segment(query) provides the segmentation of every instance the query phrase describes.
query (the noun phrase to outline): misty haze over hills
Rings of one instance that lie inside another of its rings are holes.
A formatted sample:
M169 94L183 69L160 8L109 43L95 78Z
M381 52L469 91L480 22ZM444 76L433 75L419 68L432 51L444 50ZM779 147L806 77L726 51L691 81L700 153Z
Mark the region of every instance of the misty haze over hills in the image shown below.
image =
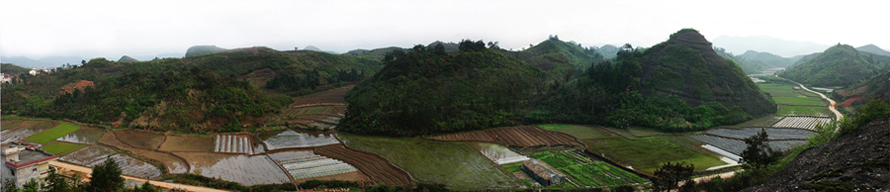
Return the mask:
M831 45L826 45L818 44L813 42L793 41L777 38L765 36L750 36L744 37L724 36L720 36L710 41L714 44L714 46L725 48L727 51L737 55L752 50L760 52L767 52L788 58L800 55L804 55L823 51Z

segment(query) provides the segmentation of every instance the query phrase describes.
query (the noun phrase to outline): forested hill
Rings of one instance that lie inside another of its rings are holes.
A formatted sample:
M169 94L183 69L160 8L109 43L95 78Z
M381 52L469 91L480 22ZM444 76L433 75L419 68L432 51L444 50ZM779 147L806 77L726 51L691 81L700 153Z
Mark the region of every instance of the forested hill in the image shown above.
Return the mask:
M14 64L8 63L3 63L1 64L0 65L0 72L8 74L12 74L27 73L31 70Z
M491 127L512 125L511 118L521 110L522 102L532 93L532 89L540 85L539 80L544 74L539 70L519 60L496 51L496 47L486 48L486 44L481 41L474 42L467 40L460 43L458 52L446 52L443 44L427 48L419 44L407 52L396 50L386 55L384 61L385 67L372 77L361 82L347 93L346 99L349 103L345 117L340 121L339 130L345 132L394 136L422 135L482 129Z
M573 75L590 67L594 63L602 62L604 58L601 54L597 53L595 49L584 48L579 45L566 42L559 40L557 36L553 36L548 39L528 49L516 52L501 50L503 54L521 59L527 63L549 73L561 78L566 75Z
M747 74L754 74L759 73L761 69L767 69L763 67L770 67L768 66L767 66L755 64L749 61L738 56L733 55L730 53L725 52L725 50L721 48L716 48L715 50L717 54L724 58L732 61L736 64Z
M813 58L804 62L796 64L778 75L807 85L818 86L846 86L859 83L883 72L890 68L890 57L859 51L848 45L839 45L831 47L824 52Z
M23 78L24 82L5 87L2 93L2 112L36 117L63 118L89 123L126 127L142 127L157 130L173 130L187 132L239 131L244 125L262 121L264 115L277 112L292 102L291 97L314 92L341 82L356 81L373 74L382 67L379 61L349 56L307 51L282 52L262 47L229 50L179 59L171 58L145 62L121 63L99 58L93 59L82 66L53 73Z
M695 106L717 102L727 107L738 106L750 115L759 116L775 112L775 105L764 96L757 85L750 80L745 74L734 62L722 58L715 53L710 44L701 34L694 30L686 29L673 34L668 41L659 44L647 49L640 60L642 74L640 78L641 92L644 96L663 95L675 95L690 105Z
M864 99L862 98L870 97L874 98L881 97L890 100L890 71L885 70L881 75L874 76L864 82L852 85L832 92L831 94L833 98L839 101L845 101L852 98L858 98L850 105L858 105L863 104L869 99Z
M792 58L785 58L771 53L765 52L759 52L751 50L747 50L744 54L737 56L743 59L762 67L766 68L783 67L787 67L791 65L797 61Z

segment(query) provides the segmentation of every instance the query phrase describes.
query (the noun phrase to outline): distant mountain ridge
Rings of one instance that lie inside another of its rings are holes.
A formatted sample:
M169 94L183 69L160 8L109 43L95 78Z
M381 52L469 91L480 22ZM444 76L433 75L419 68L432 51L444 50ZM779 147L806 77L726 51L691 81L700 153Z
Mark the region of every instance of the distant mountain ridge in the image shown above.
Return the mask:
M890 68L890 57L857 50L850 45L839 45L831 47L820 54L810 59L806 57L802 58L800 62L780 73L780 76L808 85L817 86L847 86L859 83L881 73Z
M184 57L188 57L201 55L214 53L227 50L228 49L221 48L214 45L198 45L188 48L188 49Z
M890 52L887 51L876 46L876 45L871 44L855 48L860 51L863 51L880 55L889 56L890 56Z
M720 36L712 40L712 41L715 46L726 48L728 52L735 53L742 53L751 50L755 50L763 52L768 52L782 56L787 57L798 55L808 54L821 51L827 49L831 45L824 45L811 42L793 41L772 37L762 36L748 36L744 37L726 36Z
M749 50L738 57L748 61L760 66L768 68L781 67L787 67L797 62L792 58L787 58L783 57L767 52L760 52Z

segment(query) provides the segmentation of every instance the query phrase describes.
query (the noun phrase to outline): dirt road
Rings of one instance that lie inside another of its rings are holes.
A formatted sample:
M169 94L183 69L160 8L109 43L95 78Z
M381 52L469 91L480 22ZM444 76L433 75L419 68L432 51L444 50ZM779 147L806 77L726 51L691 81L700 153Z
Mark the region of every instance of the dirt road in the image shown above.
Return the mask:
M150 181L150 184L160 187L171 189L183 189L187 191L202 192L226 192L228 191L209 188L201 187L172 183L163 182L159 181ZM51 161L50 165L58 167L61 169L66 170L80 172L86 174L91 174L92 169L87 167L80 166L57 161ZM137 178L128 176L121 176L126 179L141 182L146 182L146 179Z

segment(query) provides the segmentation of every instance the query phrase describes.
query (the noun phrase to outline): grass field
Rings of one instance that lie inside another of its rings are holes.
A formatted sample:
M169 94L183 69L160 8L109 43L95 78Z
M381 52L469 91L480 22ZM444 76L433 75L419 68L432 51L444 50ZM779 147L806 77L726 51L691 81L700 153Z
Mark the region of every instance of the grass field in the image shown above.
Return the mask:
M826 107L822 106L780 106L780 109L777 115L784 116L790 115L801 116L819 116L828 117L829 113Z
M547 125L538 125L538 127L548 130L557 131L569 134L580 139L587 139L604 138L615 137L615 136L597 127L588 126L580 125L558 124L549 124Z
M46 145L41 148L49 153L59 156L62 156L81 148L85 147L87 145L80 144L76 144L64 142L55 142Z
M651 173L665 162L677 162L684 161L695 165L695 170L703 170L710 167L726 164L726 163L713 156L695 152L689 148L670 142L662 136L657 137L650 137L640 138L634 141L623 138L614 138L595 140L585 140L588 144L593 152L602 154L619 162L630 165L636 169Z
M794 105L808 105L815 106L826 105L820 98L812 97L773 97L773 100L777 103L775 104Z
M70 133L80 129L80 127L66 122L63 122L54 128L43 131L39 133L34 134L24 140L42 144L46 144L59 138Z
M373 137L358 136L346 134L339 135L349 147L378 154L384 156L394 164L408 171L417 181L444 183L450 189L477 189L481 187L496 188L512 188L517 187L521 184L514 179L511 174L485 157L480 153L464 142L444 142L420 140Z
M502 168L508 172L510 172L510 173L522 171L521 169L522 163L520 162L516 162L518 163L513 163L501 165Z
M557 169L570 177L576 183L583 187L589 186L594 187L616 186L620 185L646 182L646 180L636 175L601 161L592 161L588 158L584 157L572 152L559 152L557 153L545 152L531 155L531 157L538 159Z
M794 92L793 87L794 86L779 84L758 84L761 90L771 94L770 95L773 97L795 97L799 95L798 93Z

